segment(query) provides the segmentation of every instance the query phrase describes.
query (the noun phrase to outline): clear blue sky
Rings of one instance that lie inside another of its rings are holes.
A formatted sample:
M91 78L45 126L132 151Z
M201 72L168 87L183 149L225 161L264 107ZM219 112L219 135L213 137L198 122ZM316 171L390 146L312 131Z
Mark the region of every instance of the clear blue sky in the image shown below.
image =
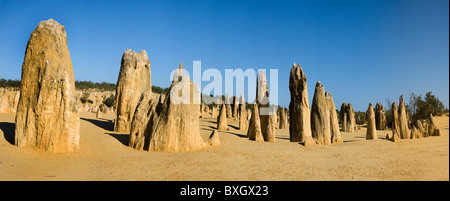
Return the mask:
M152 73L152 84L163 87L169 87L169 73L182 61L186 69L192 70L192 60L201 60L203 69L216 68L224 72L225 68L279 69L279 104L287 108L290 100L288 85L289 72L293 62L300 63L308 78L309 99L313 97L315 82L320 81L333 96L339 110L341 102L350 102L356 110L365 111L369 102L380 102L386 106L386 98L396 102L402 93L408 102L409 93L423 94L430 90L442 100L445 106L449 107L449 0L371 0L251 1L214 0L206 1L183 0L155 1L40 1L0 0L0 77L8 79L19 79L26 45L30 34L40 21L52 18L65 26L76 80L104 81L116 84L122 54L128 48L138 51L145 49L149 55Z

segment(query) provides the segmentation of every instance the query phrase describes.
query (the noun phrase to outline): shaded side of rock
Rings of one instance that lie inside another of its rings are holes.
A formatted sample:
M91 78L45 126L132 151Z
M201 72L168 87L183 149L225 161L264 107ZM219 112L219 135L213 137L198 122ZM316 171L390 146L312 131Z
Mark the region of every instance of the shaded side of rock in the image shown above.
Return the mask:
M227 122L227 114L226 114L227 112L225 103L223 103L221 108L220 111L219 116L217 118L217 130L227 130L228 127Z
M242 93L239 99L238 105L238 109L239 127L240 130L247 130L248 128L247 111L245 102L245 98L243 94Z
M332 95L326 91L325 96L327 103L327 108L329 112L329 116L330 118L329 123L330 121L330 127L331 139L332 143L341 143L343 142L342 138L340 134L338 118L336 111L336 109Z
M220 142L219 133L217 130L213 130L213 131L209 137L207 141L207 143L210 147L211 146L215 147L220 146Z
M249 127L247 134L249 140L258 141L264 141L264 139L261 130L261 124L260 120L258 106L256 102L253 107L253 111L251 113L251 117Z

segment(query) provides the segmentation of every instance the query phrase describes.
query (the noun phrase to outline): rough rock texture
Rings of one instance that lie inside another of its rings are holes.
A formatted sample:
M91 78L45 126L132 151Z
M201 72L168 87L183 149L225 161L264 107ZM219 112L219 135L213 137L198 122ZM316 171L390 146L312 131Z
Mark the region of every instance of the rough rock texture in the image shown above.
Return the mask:
M406 107L403 101L403 96L401 95L399 99L398 118L399 116L398 126L399 124L400 135L401 139L410 139L410 134L411 136L410 130L408 124L407 114L406 111Z
M158 118L153 123L151 130L149 146L149 151L166 151L170 152L185 151L192 151L204 148L206 145L200 135L199 120L199 104L194 104L194 97L201 93L198 85L190 81L189 77L185 76L181 81L173 83L170 88L170 92L166 97L165 101L162 105L161 110L157 110L159 113ZM176 99L181 97L176 97L176 95L183 96L182 93L188 93L186 98L182 98L181 102L177 103Z
M260 117L261 125L261 131L264 138L264 141L269 142L275 142L275 127L277 122L275 117L276 112L275 108L270 106L269 99L269 89L267 84L266 75L264 71L260 71L258 74L257 83L256 100L258 107Z
M152 123L157 120L156 109L159 103L159 101L151 90L147 90L143 95L143 99L140 102L137 107L131 124L130 133L129 146L139 150L144 150L142 149L148 150L149 146L149 136L150 130L147 130L152 128Z
M356 122L355 117L354 110L351 104L349 103L343 103L341 106L340 114L339 118L340 122L342 125L342 131L345 132L354 132L355 130Z
M307 78L302 69L301 66L294 63L291 69L290 74L289 82L290 96L291 98L289 106L289 126L290 142L305 142L304 145L306 146L315 144L314 140L312 139L310 119L310 108L307 89Z
M207 144L214 147L219 146L220 146L220 142L219 133L217 130L213 130L213 131L209 137L207 141Z
M198 85L190 81L189 77L185 76L183 78L175 79L169 89L170 92L166 95L163 104L150 96L148 91L144 96L136 111L136 118L131 126L135 132L130 134L135 136L135 140L130 140L132 147L141 148L146 149L148 143L148 151L174 152L193 151L201 149L207 146L207 143L200 137L199 118L199 113L200 105L195 103L200 96L200 91ZM147 128L143 127L144 123L148 118ZM136 120L139 116L146 119L140 120ZM148 104L142 107L141 104ZM139 132L144 134L134 134ZM137 146L132 144L137 144Z
M239 118L239 104L240 106L238 98L236 96L232 96L232 101L233 101L231 106L232 108L232 117L235 119Z
M345 132L347 130L346 125L347 125L346 121L347 119L347 115L345 111L347 106L347 103L342 103L339 115L339 122L342 126L342 131Z
M396 136L399 140L400 139L400 135L399 120L398 110L398 106L396 102L393 102L391 107L392 117L392 123L391 128L393 132L393 135L398 135Z
M420 120L416 120L416 123L415 121L413 126L412 124L411 133L411 139L416 139L421 138L428 137L428 134L425 130L421 121Z
M418 138L428 137L428 135L425 129L424 129L422 121L418 120L416 120L414 127L417 129L418 135L415 137Z
M142 50L139 54L127 48L122 57L121 66L117 83L116 94L116 117L114 129L117 132L123 132L130 131L130 126L133 119L134 113L143 93L151 89L151 81L150 62L147 54L145 50Z
M287 114L286 110L283 109L285 108L282 108L279 115L280 119L279 125L279 129L287 129L288 127Z
M311 108L311 130L312 136L316 143L322 145L331 145L331 133L329 111L327 106L327 102L325 97L325 93L323 85L319 82L316 83L315 91Z
M413 126L412 124L411 130L411 134L410 139L415 139L420 138L421 133L419 131L414 124Z
M366 140L376 140L377 138L376 126L375 121L375 114L372 103L369 103L369 106L366 112L367 129L366 136Z
M219 116L217 118L217 130L227 130L228 126L227 125L226 106L223 102L221 109L220 110Z
M11 113L16 112L17 107L19 100L20 95L20 91L18 90L11 89L5 88L0 88L0 113Z
M331 139L332 143L341 143L344 141L343 140L340 134L338 118L337 116L336 109L332 95L326 91L325 96L327 103L327 107L329 112L330 122L330 127Z
M212 106L211 111L211 118L216 118L218 114L217 115L218 112L216 111L220 109L217 109L217 107Z
M251 113L251 117L247 134L249 140L258 141L264 141L264 139L261 130L261 125L260 120L258 106L256 102L253 107L253 111Z
M392 136L389 136L389 134L386 135L386 139L393 142L400 142L400 138L398 132L397 134L395 130L393 130L393 132Z
M53 19L45 21L41 21L34 31L33 31L27 44L24 61L22 67L21 88L15 123L15 145L22 147L36 147L39 149L55 153L64 153L73 152L79 149L79 132L80 120L78 112L78 107L75 95L75 89L73 69L67 43L67 39L65 28Z
M239 121L239 129L242 130L247 130L248 128L247 111L245 101L244 94L241 94L240 98L239 99L238 113Z
M353 132L357 129L355 129L356 127L356 123L355 112L351 104L349 103L348 102L347 119L347 126L346 126L348 130L348 132L352 133Z
M115 91L100 91L96 89L85 89L81 90L76 90L76 93L75 91L77 101L80 106L78 111L89 112L96 112L97 108L100 108L102 113L107 113L114 110L114 106L110 108L105 105L104 105L103 101L107 99L107 98L111 98L115 96Z
M385 130L386 128L386 120L385 109L383 105L380 103L378 101L375 107L375 114L376 130Z
M351 133L355 131L356 123L355 116L355 112L351 104L349 103L348 102L348 107L347 124L348 132L352 132Z
M441 130L437 128L436 125L433 115L430 113L428 120L427 118L428 128L428 136L440 136L442 135L440 131Z
M96 113L96 118L102 118L101 111L98 107Z
M226 113L226 117L228 118L232 118L232 109L231 105L232 101L232 97L231 99L227 94L225 97Z

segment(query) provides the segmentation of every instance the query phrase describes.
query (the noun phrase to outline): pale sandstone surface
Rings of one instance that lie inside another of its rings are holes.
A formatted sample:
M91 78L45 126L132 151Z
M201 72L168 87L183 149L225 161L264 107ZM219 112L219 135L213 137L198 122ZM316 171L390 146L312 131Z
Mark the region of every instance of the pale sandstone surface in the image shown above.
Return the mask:
M151 68L149 58L146 51L142 50L139 54L130 49L127 49L123 54L121 62L121 65L117 83L116 94L116 113L115 130L120 132L129 131L134 115L137 106L143 93L151 89Z
M26 47L25 57L23 62L22 69L20 98L18 102L15 123L15 145L22 147L35 147L42 150L55 153L64 153L77 151L79 147L79 131L80 121L78 111L78 105L76 101L73 69L69 51L67 44L67 36L64 26L52 19L41 21L31 34Z

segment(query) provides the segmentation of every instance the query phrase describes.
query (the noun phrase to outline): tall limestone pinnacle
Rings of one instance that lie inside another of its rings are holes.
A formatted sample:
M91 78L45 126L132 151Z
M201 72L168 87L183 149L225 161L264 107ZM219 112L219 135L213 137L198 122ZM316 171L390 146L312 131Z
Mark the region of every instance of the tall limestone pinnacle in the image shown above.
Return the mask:
M326 145L331 145L331 133L329 111L327 107L327 100L326 100L324 88L319 80L316 84L315 91L311 108L311 128L312 136L317 144Z
M115 132L123 132L130 131L130 126L134 116L134 113L142 95L144 93L148 90L151 90L151 71L150 62L146 51L142 50L139 54L130 49L127 49L123 54L121 64L121 66L117 83L116 94L116 118L114 128Z
M24 61L22 66L21 87L20 96L16 114L15 139L15 145L22 147L33 147L50 152L57 153L64 153L73 152L79 149L79 131L80 121L77 102L75 96L75 87L73 69L69 51L67 44L67 36L64 26L52 19L45 21L41 21L31 34L27 44Z
M336 109L332 95L328 92L325 92L325 96L327 103L327 107L329 112L330 122L330 127L331 137L332 143L342 143L343 141L341 135L340 135L338 118L337 116Z
M308 146L316 144L312 138L311 129L310 115L311 115L307 89L307 78L300 65L294 63L290 71L289 86L291 96L291 100L289 106L289 126L290 142L304 142L304 146Z
M269 142L275 142L275 137L276 115L275 117L276 112L272 106L270 106L269 99L269 89L267 83L266 75L264 71L259 71L257 79L256 102L258 106L259 113L261 126L261 131L264 138L264 141Z
M369 140L376 140L377 138L376 125L375 118L375 114L372 103L369 103L369 106L366 112L367 129L366 134L366 139Z

